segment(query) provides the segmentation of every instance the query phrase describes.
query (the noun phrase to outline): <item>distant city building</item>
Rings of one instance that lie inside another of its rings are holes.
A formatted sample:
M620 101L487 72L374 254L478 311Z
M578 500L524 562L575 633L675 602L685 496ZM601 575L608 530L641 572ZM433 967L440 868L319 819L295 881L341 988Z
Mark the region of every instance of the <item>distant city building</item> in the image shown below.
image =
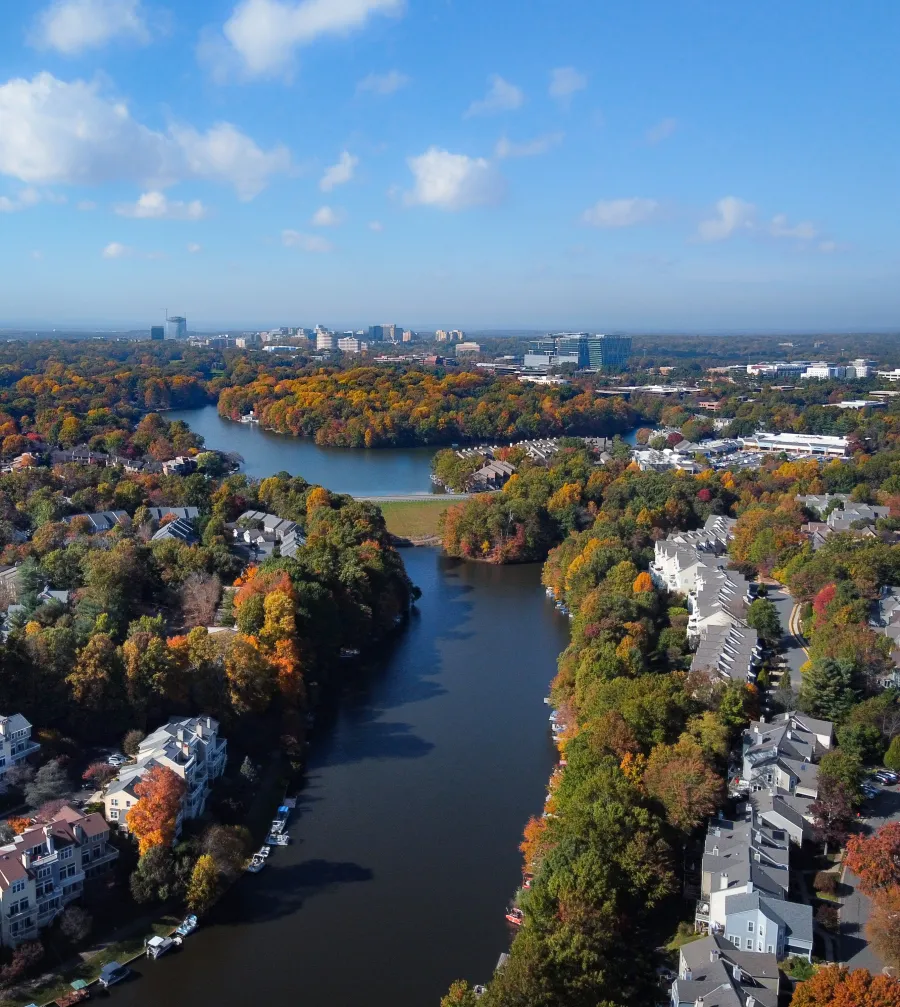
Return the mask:
M799 378L810 362L805 361L789 362L781 361L775 362L763 362L748 364L746 369L748 375L759 377L776 378L780 377L789 378Z
M369 327L369 337L371 341L379 342L384 340L384 325L373 325Z
M465 341L465 332L461 330L446 330L440 329L435 331L435 340L438 342L444 342Z
M866 378L872 376L875 365L874 361L863 359L865 358L856 358L847 369L847 376L859 379Z
M317 329L316 336L316 350L334 350L336 345L336 337L333 332Z
M258 348L261 344L261 339L259 334L255 333L250 333L236 338L235 343L238 348L247 349L253 349Z
M620 368L626 364L631 352L631 337L581 332L550 334L531 344L524 358L525 369L544 370L569 364L578 369Z
M150 331L150 339L153 341L162 341L165 337L165 330L163 326L151 326Z
M818 362L808 365L801 377L805 379L825 380L845 377L846 373L846 367L822 362Z
M480 352L481 348L479 343L472 341L458 343L455 348L456 355L471 353L476 353Z
M410 330L404 330L402 334L402 342L407 343L411 342L415 339L415 334Z
M888 380L892 382L900 381L900 368L895 368L890 371L878 371L877 376Z
M848 452L848 439L840 436L787 433L773 433L759 432L751 437L738 438L744 450L783 452L790 454L815 455L831 457L844 457Z
M167 339L185 339L187 335L187 325L186 318L181 316L169 316L166 320L166 332L165 334Z
M365 345L361 340L351 335L345 335L337 340L337 347L341 352L350 353L361 353Z

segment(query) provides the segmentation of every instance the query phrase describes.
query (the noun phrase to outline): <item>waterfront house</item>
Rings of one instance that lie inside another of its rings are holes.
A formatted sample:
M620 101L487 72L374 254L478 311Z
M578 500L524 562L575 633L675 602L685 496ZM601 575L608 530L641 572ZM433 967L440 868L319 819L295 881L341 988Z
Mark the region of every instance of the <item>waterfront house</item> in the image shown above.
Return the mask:
M32 826L0 849L0 944L14 947L19 941L36 937L39 930L49 925L66 905L82 895L85 882L109 872L119 852L108 844L109 826L99 813L87 815L65 805L47 824Z
M684 945L679 950L678 976L671 989L671 1007L760 1007L778 1007L780 976L775 953L749 953L739 949L719 935L713 935Z
M140 800L134 787L153 766L161 766L171 770L184 780L186 787L178 822L180 828L182 820L200 817L204 812L210 784L224 772L227 756L227 744L225 739L219 737L219 723L209 715L183 719L172 719L141 741L135 762L122 766L116 779L109 784L103 797L107 820L119 823L120 828L127 830L127 813Z
M124 525L130 522L129 514L123 510L106 511L80 514L64 517L63 521L68 524L77 520L84 525L83 530L89 534L107 532L119 525Z
M31 755L39 751L40 745L31 739L32 725L23 715L17 713L10 716L0 716L0 790L6 790L4 779L5 775L10 768L20 763Z
M774 954L778 958L796 956L811 961L813 942L813 911L810 905L769 898L756 890L747 893L730 895L725 901L724 938L737 948L758 953Z

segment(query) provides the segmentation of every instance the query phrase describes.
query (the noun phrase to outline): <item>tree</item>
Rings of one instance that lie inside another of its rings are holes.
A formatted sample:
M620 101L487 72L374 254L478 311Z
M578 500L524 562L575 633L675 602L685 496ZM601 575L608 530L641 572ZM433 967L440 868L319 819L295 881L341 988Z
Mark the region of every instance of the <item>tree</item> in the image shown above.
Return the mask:
M127 827L137 839L141 856L156 845L171 845L175 838L177 817L185 790L185 782L168 767L153 766L134 787L138 801L126 814Z
M452 983L446 995L441 999L440 1007L477 1007L478 1002L478 998L475 992L466 980L457 980Z
M35 768L27 762L21 762L21 763L11 766L4 777L4 781L10 786L23 791L28 784L33 780L36 772Z
M259 778L258 772L248 754L241 764L239 771L241 778L248 786L255 786Z
M124 736L122 742L122 751L127 755L133 757L137 756L140 744L145 737L144 732L138 729L130 729Z
M842 721L858 701L858 692L855 686L856 673L853 662L826 657L809 662L804 668L800 694L800 707L804 712L814 716L835 721Z
M203 854L198 859L193 870L187 892L187 903L189 908L199 915L207 911L213 903L218 892L219 880L218 872L215 861L211 855Z
M234 878L242 871L251 843L251 836L246 828L238 826L228 826L216 824L209 827L203 837L202 846L203 852L210 855L213 859L218 872L226 877Z
M845 863L860 879L859 889L866 895L875 896L883 890L887 890L900 885L900 822L889 822L870 836L854 836L848 841Z
M879 955L895 968L900 966L900 886L894 886L879 891L866 926L867 936Z
M24 793L26 802L32 807L38 807L47 801L60 797L70 789L70 784L66 773L57 759L47 763L38 770L33 780L26 787Z
M42 960L45 952L42 943L38 940L31 940L18 945L13 952L10 962L0 970L0 986L8 986L22 978L25 974Z
M848 723L839 727L837 731L837 738L840 749L854 756L862 764L872 764L879 761L884 749L881 732L872 724Z
M60 929L66 938L72 942L77 943L85 939L89 934L92 928L92 916L78 905L69 905L62 913L59 918Z
M118 770L107 763L101 762L94 762L87 767L82 775L83 780L91 782L96 788L101 789L105 787L109 782L117 776Z
M846 966L823 965L811 978L797 985L790 1003L790 1007L900 1007L900 982L883 974L874 976L864 969L858 969L851 972Z
M830 779L838 780L844 784L848 796L854 804L860 803L861 797L860 787L863 779L863 769L859 758L852 752L837 748L824 754L819 763L819 781Z
M853 818L853 802L846 784L838 779L826 777L820 779L817 799L810 806L818 838L824 843L826 852L830 844L841 845L847 837Z
M31 827L31 819L19 816L14 816L7 819L6 823L15 835L19 835Z
M782 637L782 628L777 609L772 602L764 598L757 598L748 607L746 618L748 625L757 630L759 636L771 644Z
M77 654L75 664L66 680L71 690L73 699L78 707L97 712L109 707L111 695L115 696L121 682L121 663L117 649L110 636L105 633L95 633Z
M158 845L150 848L139 858L136 868L129 879L132 895L137 902L164 901L178 894L178 880L175 869L175 860L172 848L168 845Z
M724 785L722 779L704 760L701 749L695 742L683 740L674 746L658 745L651 752L643 779L647 792L661 802L665 809L669 822L678 829L689 831L695 827L719 805L724 796Z
M213 625L222 589L219 576L195 571L186 578L180 590L180 595L183 618L186 627Z
M900 772L900 734L892 739L884 759L885 766L896 772Z

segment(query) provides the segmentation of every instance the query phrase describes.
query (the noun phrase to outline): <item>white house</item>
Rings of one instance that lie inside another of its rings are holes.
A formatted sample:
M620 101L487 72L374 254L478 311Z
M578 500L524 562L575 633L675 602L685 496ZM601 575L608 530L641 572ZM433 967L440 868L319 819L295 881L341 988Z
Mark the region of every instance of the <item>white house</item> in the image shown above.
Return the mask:
M22 714L14 714L8 717L0 715L0 787L5 788L4 778L8 770L39 750L40 745L31 740L32 725Z

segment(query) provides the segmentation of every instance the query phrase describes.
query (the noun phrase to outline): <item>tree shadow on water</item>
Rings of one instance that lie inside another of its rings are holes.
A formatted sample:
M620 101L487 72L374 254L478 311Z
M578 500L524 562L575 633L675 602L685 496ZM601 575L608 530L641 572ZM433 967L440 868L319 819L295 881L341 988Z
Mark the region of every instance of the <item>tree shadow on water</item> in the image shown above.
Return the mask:
M339 765L363 761L369 759L414 759L426 756L433 750L434 745L412 733L411 724L379 721L374 719L361 719L354 724L352 731L345 732L327 751L319 753L318 766Z

